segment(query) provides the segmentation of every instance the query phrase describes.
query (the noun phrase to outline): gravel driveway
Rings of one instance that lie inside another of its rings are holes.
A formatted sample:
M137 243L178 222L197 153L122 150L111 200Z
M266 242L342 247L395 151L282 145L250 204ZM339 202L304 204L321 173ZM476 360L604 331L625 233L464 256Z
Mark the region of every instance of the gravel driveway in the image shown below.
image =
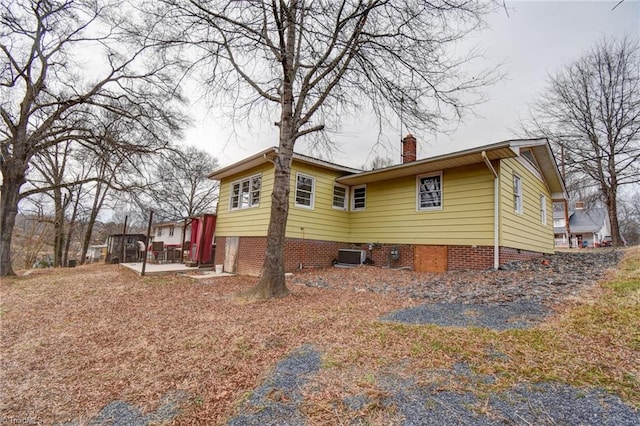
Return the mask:
M470 392L441 391L438 384L420 386L409 380L383 375L379 379L388 396L381 401L382 409L396 410L403 420L400 424L407 426L422 425L548 425L590 425L637 426L640 422L640 412L621 401L618 397L599 390L574 388L561 383L521 384L507 391L485 395L482 399ZM276 366L274 372L253 393L240 409L237 415L228 422L228 426L306 425L300 409L303 402L300 388L319 370L321 354L313 346L307 345L294 351ZM492 379L473 373L464 363L458 363L449 372L449 380L465 379L475 383ZM355 412L369 402L367 395L344 395L343 402ZM357 418L352 424L369 424L363 419L361 423Z

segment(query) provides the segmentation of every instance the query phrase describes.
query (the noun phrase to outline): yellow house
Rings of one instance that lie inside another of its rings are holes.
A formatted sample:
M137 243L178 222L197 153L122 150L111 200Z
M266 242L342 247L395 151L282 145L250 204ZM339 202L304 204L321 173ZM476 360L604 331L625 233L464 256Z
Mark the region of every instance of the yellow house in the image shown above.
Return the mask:
M290 206L286 232L285 269L289 271L302 268L330 266L338 256L338 250L359 250L362 257L377 265L435 272L448 270L496 268L506 262L533 258L554 251L552 202L566 199L566 191L548 142L544 139L511 140L435 157L416 160L416 140L411 134L403 139L403 164L370 171L361 171L295 153L292 164ZM274 175L272 161L277 148L271 148L213 173L208 177L221 181L216 234L216 264L224 264L225 271L259 275L264 257Z

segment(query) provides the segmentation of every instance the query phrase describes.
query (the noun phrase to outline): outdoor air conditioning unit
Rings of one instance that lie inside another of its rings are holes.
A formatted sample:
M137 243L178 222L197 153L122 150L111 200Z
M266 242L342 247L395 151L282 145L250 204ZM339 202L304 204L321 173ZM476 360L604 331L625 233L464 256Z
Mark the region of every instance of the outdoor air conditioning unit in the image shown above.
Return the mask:
M338 263L345 264L355 264L355 265L364 263L366 258L366 250L350 249L338 249Z

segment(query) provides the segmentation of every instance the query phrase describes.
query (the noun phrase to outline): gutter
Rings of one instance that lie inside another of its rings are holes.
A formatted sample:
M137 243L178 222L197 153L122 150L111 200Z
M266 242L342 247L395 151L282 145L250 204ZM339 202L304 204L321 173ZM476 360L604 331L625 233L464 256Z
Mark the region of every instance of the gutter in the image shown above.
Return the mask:
M482 151L481 153L483 160L489 169L492 173L494 177L494 257L494 269L498 269L499 265L499 185L498 174L491 163L487 156L486 151Z

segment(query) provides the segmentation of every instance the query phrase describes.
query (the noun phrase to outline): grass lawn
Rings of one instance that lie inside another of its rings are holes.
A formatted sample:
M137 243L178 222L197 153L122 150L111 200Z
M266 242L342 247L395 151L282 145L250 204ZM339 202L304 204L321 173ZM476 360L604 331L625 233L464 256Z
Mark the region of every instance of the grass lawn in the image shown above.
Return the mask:
M184 277L140 277L113 265L94 265L68 269L38 270L27 276L3 279L0 285L0 383L0 419L36 419L45 424L88 420L113 400L122 400L146 410L154 410L164 394L177 390L184 390L189 396L177 424L223 424L247 396L267 376L275 364L294 349L309 342L322 352L322 369L303 390L305 400L302 410L312 424L346 422L354 413L342 405L343 395L367 394L369 401L356 414L370 422L384 424L394 421L396 413L375 403L385 394L377 380L383 371L427 383L439 379L438 372L464 361L473 371L495 378L482 386L472 385L479 395L511 387L518 382L557 381L583 387L601 387L640 407L640 248L628 249L623 262L610 281L593 286L592 291L566 304L538 328L523 330L492 331L487 329L405 325L375 321L392 310L414 306L420 301L362 292L290 286L293 295L279 300L256 302L241 301L233 295L256 284L256 279L248 277L218 278L203 282ZM448 389L464 389L472 384L457 380L443 385Z

